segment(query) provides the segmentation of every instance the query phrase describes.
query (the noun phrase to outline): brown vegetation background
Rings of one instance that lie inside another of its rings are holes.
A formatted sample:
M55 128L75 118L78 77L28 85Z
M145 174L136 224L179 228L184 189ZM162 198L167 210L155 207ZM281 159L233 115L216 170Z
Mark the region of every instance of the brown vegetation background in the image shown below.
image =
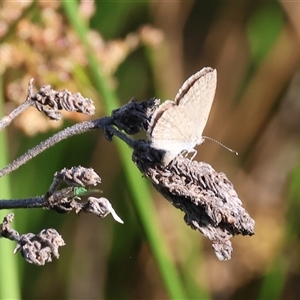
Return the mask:
M256 222L255 235L251 237L233 237L234 252L231 261L219 262L209 242L199 233L188 228L182 220L183 215L152 189L151 194L163 235L170 249L170 258L177 268L189 298L238 299L296 299L300 297L299 278L300 269L299 216L300 76L300 6L299 2L273 1L164 1L134 2L80 1L77 14L87 22L90 30L87 38L110 87L115 90L124 105L132 96L142 101L154 96L162 100L172 99L185 79L205 66L217 68L218 82L216 96L204 134L239 152L238 157L209 140L197 147L198 153L195 159L209 163L219 172L224 172L233 183L245 207ZM76 299L161 299L169 297L143 228L143 219L137 213L119 155L114 143L108 143L101 132L93 132L61 143L45 152L9 176L13 198L27 197L44 193L51 181L54 172L64 167L79 165L94 168L102 178L101 189L125 222L122 226L114 223L112 218L98 219L92 216L57 216L53 212L27 211L16 212L18 230L36 232L47 226L59 229L68 245L61 249L61 258L42 268L23 264L20 257L16 257L18 264L19 287L23 298ZM33 76L37 89L46 83L58 90L67 89L93 99L97 108L96 117L106 115L106 107L91 78L85 48L60 2L37 1L20 2L2 1L0 5L0 73L4 97L3 114L7 113L25 100L28 82ZM29 109L15 120L6 132L9 148L9 162L63 127L82 121L86 118L74 113L65 114L62 122L50 121L33 109ZM9 241L0 240L0 248ZM0 265L6 258L0 255ZM1 281L5 282L5 276L1 273Z

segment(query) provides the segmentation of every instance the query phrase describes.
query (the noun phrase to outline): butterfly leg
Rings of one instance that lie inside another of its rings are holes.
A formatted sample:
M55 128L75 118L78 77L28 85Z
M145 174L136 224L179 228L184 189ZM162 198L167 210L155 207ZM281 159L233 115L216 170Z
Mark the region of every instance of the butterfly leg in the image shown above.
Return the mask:
M187 153L192 153L192 156L190 160L193 160L197 153L197 150L193 149Z

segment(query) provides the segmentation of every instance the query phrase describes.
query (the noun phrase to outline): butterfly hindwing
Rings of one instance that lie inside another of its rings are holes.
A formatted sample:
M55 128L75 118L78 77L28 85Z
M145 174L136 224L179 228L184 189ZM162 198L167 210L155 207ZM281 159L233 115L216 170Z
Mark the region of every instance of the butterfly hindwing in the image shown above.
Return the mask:
M167 110L163 112L156 122L154 127L152 130L150 139L151 141L151 146L158 149L162 149L172 154L169 156L173 158L177 155L183 150L187 150L188 151L192 150L195 145L194 128L193 120L189 118L189 114L185 107L173 106Z

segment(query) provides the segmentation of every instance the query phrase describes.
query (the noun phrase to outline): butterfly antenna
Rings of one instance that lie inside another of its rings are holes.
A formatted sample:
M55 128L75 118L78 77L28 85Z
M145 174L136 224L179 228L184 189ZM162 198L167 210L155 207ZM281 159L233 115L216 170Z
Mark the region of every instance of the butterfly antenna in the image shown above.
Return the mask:
M218 144L231 152L236 154L237 156L238 154L238 152L237 152L221 143L218 141L212 138L205 136L202 137L205 139L207 139L217 143Z

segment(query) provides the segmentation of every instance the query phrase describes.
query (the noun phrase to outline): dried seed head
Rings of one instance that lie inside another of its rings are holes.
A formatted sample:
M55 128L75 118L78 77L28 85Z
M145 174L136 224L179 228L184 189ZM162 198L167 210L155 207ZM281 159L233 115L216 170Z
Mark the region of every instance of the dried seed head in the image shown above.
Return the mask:
M98 216L103 218L107 216L107 215L111 213L114 219L118 222L123 224L124 223L122 220L116 213L108 199L101 197L102 198L89 197L87 202L83 205L82 209L84 212L96 214Z
M19 234L17 231L10 227L10 223L12 222L14 218L14 214L12 213L11 213L4 217L3 221L4 222L0 224L0 237L4 237L9 239L12 240L17 241L19 238Z
M164 168L153 159L155 153L146 142L139 141L136 145L133 155L133 159L142 173L151 180L153 185L171 204L185 213L184 219L187 225L194 229L197 229L212 241L213 247L217 256L221 260L226 260L231 258L232 249L230 238L237 234L248 235L253 235L255 223L244 208L233 186L224 173L218 173L208 164L189 160L181 155L177 156L171 164Z
M91 115L95 114L95 108L92 100L88 98L84 98L80 93L73 94L67 90L65 90L58 92L52 89L50 85L45 85L34 95L30 96L33 104L38 110L42 112L47 116L52 119L57 120L61 119L61 114L57 111L61 110L65 110L71 112L73 111Z
M132 99L125 105L120 108L113 111L111 116L112 118L112 123L117 126L119 130L123 130L130 135L136 134L142 130L147 131L149 121L151 116L157 107L159 103L158 99L153 98L146 101L138 102L134 99Z
M55 229L49 228L51 229L46 229L42 230L39 234L35 235L32 233L25 234L21 236L15 249L13 253L21 252L21 254L27 262L40 266L45 265L45 263L52 261L52 256L59 258L58 248L65 245L65 242Z
M69 169L65 168L60 171L55 173L54 176L59 180L64 182L70 186L79 186L96 185L99 183L101 183L101 179L95 171L91 168L85 168L81 166L77 166L79 167L73 167Z

